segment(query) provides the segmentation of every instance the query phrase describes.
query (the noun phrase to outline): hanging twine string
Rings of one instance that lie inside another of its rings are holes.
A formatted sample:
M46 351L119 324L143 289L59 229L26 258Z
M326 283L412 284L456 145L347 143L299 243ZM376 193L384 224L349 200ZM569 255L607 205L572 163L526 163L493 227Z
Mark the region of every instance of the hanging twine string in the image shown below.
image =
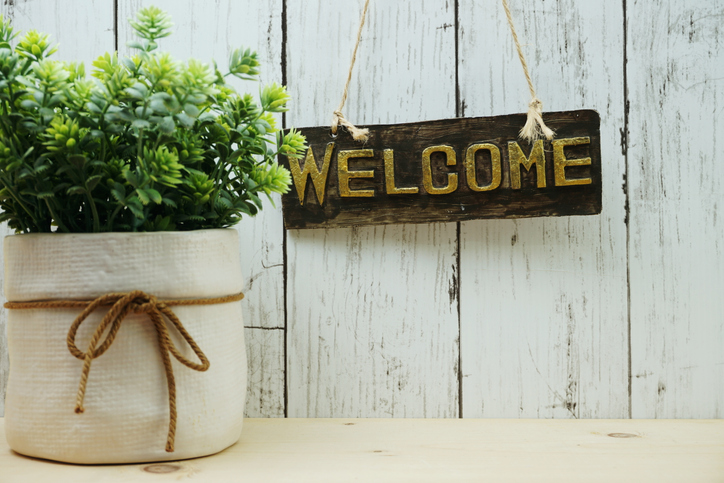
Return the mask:
M520 132L520 137L530 142L532 142L543 137L549 140L555 136L554 131L547 127L542 118L542 103L537 97L531 78L527 64L517 35L515 29L511 13L507 0L502 0L507 19L514 41L520 61L522 65L531 95L527 116L527 120Z
M59 300L32 302L6 302L4 308L12 309L83 308L70 327L67 338L67 346L73 356L84 361L76 402L75 412L79 414L85 411L83 404L92 359L99 357L111 346L124 319L129 313L146 314L154 325L165 370L169 397L169 427L165 452L174 452L175 435L177 418L175 381L170 354L187 367L200 372L206 371L210 366L209 361L169 306L208 305L239 301L245 296L241 293L222 297L184 300L168 300L160 301L154 296L137 290L127 293L112 293L101 296L92 301ZM79 351L74 341L81 323L100 306L111 306L94 332L86 352ZM164 316L175 327L198 358L201 363L196 363L183 357L171 340ZM109 331L104 341L99 345L102 335L110 325Z
M356 60L356 56L361 37L361 33L365 22L368 6L370 0L366 0L364 5L359 27L356 41L346 82L344 88L342 99L338 107L333 114L331 128L332 134L337 134L338 125L344 126L352 136L355 141L364 142L368 140L369 132L367 128L358 128L350 122L343 116L342 111L347 98L349 85L351 80L354 65Z

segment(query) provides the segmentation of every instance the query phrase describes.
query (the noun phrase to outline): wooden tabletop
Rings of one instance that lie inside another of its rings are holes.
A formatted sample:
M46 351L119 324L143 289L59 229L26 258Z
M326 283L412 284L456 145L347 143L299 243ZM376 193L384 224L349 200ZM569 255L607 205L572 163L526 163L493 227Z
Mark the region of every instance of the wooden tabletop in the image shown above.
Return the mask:
M0 419L0 482L61 482L192 481L220 483L227 482L400 482L456 482L479 481L504 482L636 482L679 483L724 482L724 420L504 420L480 419L247 419L240 442L221 453L208 457L171 463L107 466L78 466L28 458L12 452L4 439L4 421Z

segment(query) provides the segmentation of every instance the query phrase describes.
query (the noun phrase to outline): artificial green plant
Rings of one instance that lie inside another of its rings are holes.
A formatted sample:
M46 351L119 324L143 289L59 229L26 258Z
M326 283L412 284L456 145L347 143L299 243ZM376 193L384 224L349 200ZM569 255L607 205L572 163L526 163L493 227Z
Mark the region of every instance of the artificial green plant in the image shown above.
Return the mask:
M249 94L239 94L225 81L230 77L257 80L259 64L255 51L240 49L232 51L227 73L193 59L184 64L157 50L157 40L169 35L172 24L168 15L156 7L143 8L131 24L139 39L128 44L137 54L120 60L116 53L106 53L93 62L92 78L85 78L83 64L56 61L49 58L56 51L45 34L29 30L14 47L10 44L16 36L10 22L0 17L0 204L0 219L18 232L85 232L187 230L228 227L238 222L243 214L254 215L261 207L260 194L283 193L289 190L290 174L274 160L279 152L297 158L304 149L305 138L293 130L283 136L275 126L274 114L285 111L289 97L284 87L273 83L260 89L259 103Z

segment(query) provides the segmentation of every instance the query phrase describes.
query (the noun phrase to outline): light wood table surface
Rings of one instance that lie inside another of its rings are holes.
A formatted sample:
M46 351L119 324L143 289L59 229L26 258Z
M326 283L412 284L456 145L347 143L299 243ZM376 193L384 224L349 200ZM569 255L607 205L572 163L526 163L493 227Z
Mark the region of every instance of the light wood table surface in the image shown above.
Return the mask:
M0 483L53 482L95 483L141 481L254 482L383 482L390 481L429 482L620 482L674 482L679 483L724 482L724 420L558 420L422 419L247 419L240 442L221 453L208 457L171 463L107 466L78 466L28 458L12 452L5 441L3 419L0 421Z

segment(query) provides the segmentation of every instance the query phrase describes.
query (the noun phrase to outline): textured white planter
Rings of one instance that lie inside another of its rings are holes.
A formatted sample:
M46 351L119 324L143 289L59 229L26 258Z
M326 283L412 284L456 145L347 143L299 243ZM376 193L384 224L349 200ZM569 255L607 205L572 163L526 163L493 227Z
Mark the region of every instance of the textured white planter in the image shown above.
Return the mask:
M240 301L224 304L170 307L211 362L207 372L193 371L172 358L176 387L178 413L174 453L165 452L169 418L167 382L154 326L145 314L130 314L124 321L110 349L92 362L82 415L73 412L83 363L70 354L65 340L70 326L82 309L47 309L9 310L7 328L10 368L5 407L5 429L11 449L30 456L75 463L121 463L173 460L214 454L237 442L241 432L246 390L247 369ZM7 236L4 243L6 300L13 302L64 299L91 300L103 294L141 290L160 299L184 299L219 297L242 292L242 281L236 230L229 229L188 232L79 234L36 234ZM79 350L86 351L89 339L108 308L99 308L81 326L76 340ZM172 340L185 358L198 361L181 337L171 328Z

